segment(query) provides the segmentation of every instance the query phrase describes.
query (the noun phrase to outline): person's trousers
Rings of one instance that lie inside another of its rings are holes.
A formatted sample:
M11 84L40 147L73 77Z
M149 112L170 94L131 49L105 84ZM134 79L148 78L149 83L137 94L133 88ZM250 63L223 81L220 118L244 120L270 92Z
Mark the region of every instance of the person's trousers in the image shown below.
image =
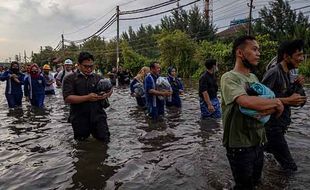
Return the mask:
M107 122L107 117L106 113L101 111L101 113L97 113L92 115L86 115L78 117L72 117L72 118L71 122L74 134L74 138L77 140L84 140L90 136L91 133L94 138L95 138L102 141L107 142L109 141L110 135Z
M42 108L44 104L45 94L34 94L30 100L31 105L37 107Z
M288 170L297 171L297 166L290 152L287 142L285 138L285 130L266 130L266 134L268 142L265 146L266 153L267 152L272 153L283 169Z
M20 94L5 94L8 104L9 108L12 108L17 107L22 105L22 99L23 95L22 93Z
M164 111L165 101L157 101L157 105L156 106L150 105L146 105L148 106L148 110L149 116L154 120L156 120L160 117L158 116L162 116L164 115Z
M220 103L218 99L219 98L214 98L210 100L215 110L215 111L211 113L210 111L209 113L208 107L205 101L201 98L200 97L200 101L201 117L204 118L217 118L215 119L221 118L221 110Z
M254 146L256 147L240 148L226 148L227 150L227 156L232 172L235 182L234 190L249 190L254 189L256 185L257 185L261 182L261 178L264 161L263 147L261 146Z

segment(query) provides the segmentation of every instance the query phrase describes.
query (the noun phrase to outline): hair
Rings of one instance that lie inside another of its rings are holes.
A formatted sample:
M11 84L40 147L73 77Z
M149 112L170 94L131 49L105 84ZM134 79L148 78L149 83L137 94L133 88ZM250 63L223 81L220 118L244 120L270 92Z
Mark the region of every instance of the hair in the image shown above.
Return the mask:
M155 65L160 63L157 61L153 61L150 63L150 67L149 65L150 69L156 68L155 67Z
M78 57L78 62L80 65L83 61L87 60L87 61L91 60L94 61L94 56L88 52L80 52L79 56Z
M236 57L236 53L237 49L241 48L245 48L240 46L244 46L247 42L248 41L253 41L257 39L254 36L244 35L239 37L234 41L232 49L232 56L234 60Z
M212 69L213 66L216 65L216 60L214 59L207 59L204 64L207 69Z
M19 63L16 61L12 61L10 67L11 69L12 67L12 66L16 64L16 66L17 64L19 68Z
M304 48L304 41L300 39L295 39L297 40L285 41L282 43L280 45L278 49L278 56L277 61L278 63L282 61L283 61L284 57L285 54L289 56L292 56L297 50L302 51Z
M135 78L140 81L143 81L145 76L149 71L150 73L150 68L145 66L143 67L142 67L138 73Z
M177 69L173 66L168 67L168 70L167 71L170 76L172 71L174 68L175 70Z

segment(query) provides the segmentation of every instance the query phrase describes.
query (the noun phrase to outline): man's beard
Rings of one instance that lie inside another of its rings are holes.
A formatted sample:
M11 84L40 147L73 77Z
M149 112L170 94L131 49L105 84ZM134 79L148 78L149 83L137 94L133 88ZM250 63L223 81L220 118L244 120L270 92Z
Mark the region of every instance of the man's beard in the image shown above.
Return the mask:
M287 61L287 66L288 70L296 69L295 68L295 67L290 60L288 63Z

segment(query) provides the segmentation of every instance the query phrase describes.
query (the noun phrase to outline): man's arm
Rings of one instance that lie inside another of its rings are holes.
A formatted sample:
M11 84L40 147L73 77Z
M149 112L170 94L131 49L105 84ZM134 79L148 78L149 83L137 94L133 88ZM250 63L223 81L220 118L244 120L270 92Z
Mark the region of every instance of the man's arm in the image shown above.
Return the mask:
M292 96L281 98L279 98L284 105L295 106L299 106L303 104L307 101L307 97L306 96L302 96L299 94L295 93L291 95Z
M155 95L156 96L168 96L172 95L172 92L170 91L164 90L166 91L159 91L154 89L150 89L148 92L151 94Z
M215 111L215 110L214 106L213 106L208 93L209 92L206 91L202 92L202 93L204 100L206 103L208 107L208 109L211 113Z
M282 113L284 109L284 107L282 103L279 98L273 99L268 99L256 96L240 95L242 96L237 97L235 101L239 105L246 108L256 110L260 112L262 116L265 115L269 115L277 112L277 116L280 116Z

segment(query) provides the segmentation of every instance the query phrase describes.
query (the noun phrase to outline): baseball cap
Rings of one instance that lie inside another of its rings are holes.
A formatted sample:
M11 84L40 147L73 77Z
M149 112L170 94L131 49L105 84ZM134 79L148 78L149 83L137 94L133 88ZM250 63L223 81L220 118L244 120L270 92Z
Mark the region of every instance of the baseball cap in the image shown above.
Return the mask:
M72 60L68 59L66 59L64 63L66 65L73 65L73 64Z

